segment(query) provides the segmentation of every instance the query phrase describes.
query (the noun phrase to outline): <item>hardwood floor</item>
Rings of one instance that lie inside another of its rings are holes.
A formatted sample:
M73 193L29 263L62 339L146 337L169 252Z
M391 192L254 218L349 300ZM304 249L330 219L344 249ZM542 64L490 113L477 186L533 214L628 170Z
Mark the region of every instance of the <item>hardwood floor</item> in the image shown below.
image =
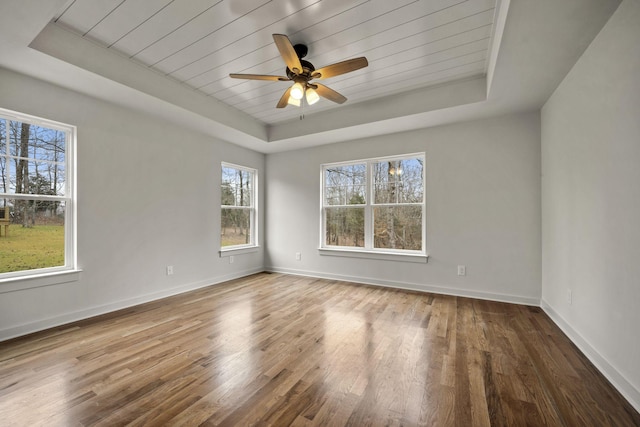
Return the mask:
M5 342L0 344L0 426L118 426L265 425L330 426L352 425L501 426L627 426L640 425L640 417L539 308L471 299L389 289L311 278L263 273Z

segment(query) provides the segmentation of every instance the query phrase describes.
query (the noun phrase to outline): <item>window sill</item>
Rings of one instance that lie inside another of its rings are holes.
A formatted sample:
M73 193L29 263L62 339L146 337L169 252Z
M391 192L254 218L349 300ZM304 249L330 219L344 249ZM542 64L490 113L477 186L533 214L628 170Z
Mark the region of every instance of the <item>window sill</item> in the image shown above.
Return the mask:
M245 254L250 253L258 252L260 247L258 246L245 246L241 247L233 248L228 248L220 249L219 254L220 257L226 257Z
M355 258L371 259L417 263L427 263L428 261L429 255L422 254L408 253L404 254L400 253L358 250L325 248L319 248L318 250L320 255L325 256L350 257Z
M60 271L29 275L18 276L0 279L0 294L5 293L24 290L34 288L49 286L78 281L82 270L75 269L73 270L68 270Z

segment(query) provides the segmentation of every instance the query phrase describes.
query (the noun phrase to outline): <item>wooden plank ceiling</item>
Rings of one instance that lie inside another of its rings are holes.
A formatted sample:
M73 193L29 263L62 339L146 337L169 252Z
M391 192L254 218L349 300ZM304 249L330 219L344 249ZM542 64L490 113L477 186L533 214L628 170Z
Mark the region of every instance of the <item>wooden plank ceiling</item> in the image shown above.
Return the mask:
M365 56L369 62L369 67L322 81L328 86L348 97L347 103L356 103L445 82L485 74L487 66L497 0L234 0L73 0L53 18L55 23L99 44L220 101L243 111L268 124L272 124L296 118L300 115L300 107L275 108L277 100L292 83L230 79L229 73L243 73L285 75L285 66L272 39L274 33L287 34L293 43L305 43L310 51L305 58L317 68L354 57ZM304 108L306 114L341 106L323 99L315 105Z

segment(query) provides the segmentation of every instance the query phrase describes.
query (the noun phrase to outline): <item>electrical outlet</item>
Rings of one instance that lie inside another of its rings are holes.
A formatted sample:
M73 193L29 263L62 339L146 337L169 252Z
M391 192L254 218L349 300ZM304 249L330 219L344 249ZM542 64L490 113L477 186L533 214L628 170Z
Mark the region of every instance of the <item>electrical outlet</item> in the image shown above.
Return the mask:
M464 265L458 265L457 268L457 275L460 276L465 276L466 274L466 266Z
M572 303L572 291L573 290L569 289L567 291L567 301L570 306Z
M173 266L171 265L170 265L166 267L166 275L169 276L174 274Z
M234 263L234 256L229 256L229 263L232 264Z
M300 252L296 252L295 256L296 260L300 261L301 259L301 254Z

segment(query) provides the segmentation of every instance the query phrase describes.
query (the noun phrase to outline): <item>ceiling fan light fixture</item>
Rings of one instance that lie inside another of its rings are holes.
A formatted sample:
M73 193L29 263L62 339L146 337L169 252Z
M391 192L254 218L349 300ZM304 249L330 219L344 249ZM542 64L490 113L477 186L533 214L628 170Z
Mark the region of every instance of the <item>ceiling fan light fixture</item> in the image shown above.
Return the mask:
M298 82L296 82L292 87L290 93L290 97L291 97L297 100L301 100L303 98L304 94L304 88L302 84Z
M312 88L310 87L306 89L305 94L306 100L308 105L312 105L316 103L320 98L316 91Z
M292 86L288 87L277 102L276 108L284 108L288 105L294 105L301 106L305 103L313 106L321 97L338 104L344 103L348 99L328 86L317 83L309 83L314 79L324 79L345 74L368 66L368 60L364 57L352 58L316 69L313 64L302 59L307 54L308 48L303 44L293 45L288 37L283 34L273 34L273 39L280 54L286 65L285 76L254 74L245 74L231 73L229 77L240 79L274 81L286 81L293 82Z
M291 105L299 107L301 105L301 101L300 99L296 99L291 96L290 95L287 102L290 106Z

